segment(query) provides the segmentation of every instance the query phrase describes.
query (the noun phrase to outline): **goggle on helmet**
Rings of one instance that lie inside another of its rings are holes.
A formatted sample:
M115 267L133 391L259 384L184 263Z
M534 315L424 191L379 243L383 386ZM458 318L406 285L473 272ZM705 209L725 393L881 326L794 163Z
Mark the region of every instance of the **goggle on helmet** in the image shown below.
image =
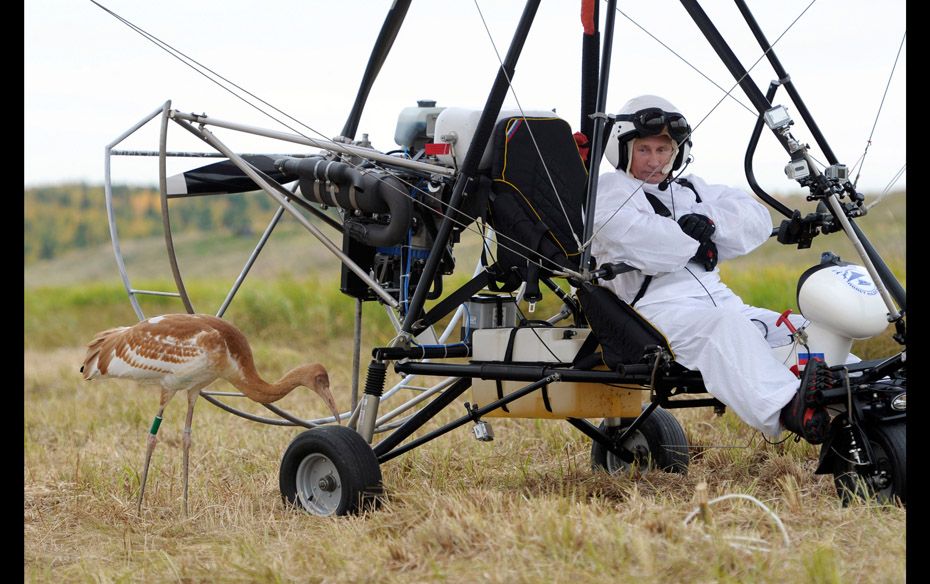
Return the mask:
M683 115L677 112L669 112L657 107L648 107L629 114L617 114L605 148L605 155L614 168L625 169L629 166L629 146L633 139L658 135L665 132L679 145L677 154L672 166L671 171L678 170L689 155L691 144L690 138L691 128Z

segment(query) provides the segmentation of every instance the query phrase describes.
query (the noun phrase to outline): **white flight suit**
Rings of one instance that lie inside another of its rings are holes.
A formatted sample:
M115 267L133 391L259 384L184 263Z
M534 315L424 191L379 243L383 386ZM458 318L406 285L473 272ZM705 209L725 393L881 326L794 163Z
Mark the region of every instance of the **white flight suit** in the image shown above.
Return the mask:
M701 373L707 390L751 426L772 437L781 432L780 411L794 396L800 382L787 366L773 356L770 348L790 343L787 327L774 325L779 313L747 305L721 281L718 267L708 273L702 265L690 261L700 244L680 230L677 219L692 212L712 218L717 229L711 238L717 247L719 261L744 255L765 242L773 228L767 208L742 191L722 185L710 185L695 175L686 176L701 196L699 204L692 189L672 182L664 192L656 185L643 183L620 170L600 176L591 250L598 264L623 262L638 269L601 283L629 304L635 298L647 274L653 277L645 293L634 308L665 335L678 363ZM643 190L655 196L673 213L669 218L657 214L645 196ZM803 317L792 315L791 320L797 327L804 322Z

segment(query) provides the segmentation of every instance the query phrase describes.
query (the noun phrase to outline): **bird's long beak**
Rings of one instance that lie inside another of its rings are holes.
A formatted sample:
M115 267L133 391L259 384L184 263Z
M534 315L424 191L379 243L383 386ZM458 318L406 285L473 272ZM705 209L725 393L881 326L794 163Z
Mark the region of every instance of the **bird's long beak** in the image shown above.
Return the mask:
M336 419L337 423L341 425L341 421L335 401L328 384L325 385L315 384L312 389L325 401Z

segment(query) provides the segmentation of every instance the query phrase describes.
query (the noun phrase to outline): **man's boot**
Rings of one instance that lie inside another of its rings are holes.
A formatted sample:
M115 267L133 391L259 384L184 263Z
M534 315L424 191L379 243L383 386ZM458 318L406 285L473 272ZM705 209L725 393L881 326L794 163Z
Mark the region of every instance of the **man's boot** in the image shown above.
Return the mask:
M826 439L829 429L830 417L825 407L816 404L816 391L832 388L833 378L832 374L825 363L819 360L809 360L802 375L799 389L794 398L783 407L780 418L782 423L786 429L799 435L812 444L820 444Z

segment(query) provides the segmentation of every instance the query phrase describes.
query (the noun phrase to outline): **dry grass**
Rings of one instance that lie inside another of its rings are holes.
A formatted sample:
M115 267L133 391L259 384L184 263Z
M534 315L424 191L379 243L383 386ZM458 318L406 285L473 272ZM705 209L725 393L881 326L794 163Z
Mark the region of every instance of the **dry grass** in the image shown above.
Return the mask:
M361 517L322 519L283 509L276 477L281 454L299 431L247 422L202 402L195 417L191 478L191 517L183 517L181 498L181 433L185 404L181 398L168 405L141 518L134 513L146 431L157 406L157 393L116 382L84 383L76 371L83 352L76 348L29 350L25 352L24 473L24 568L26 581L140 581L144 580L273 582L592 581L621 577L635 581L684 582L891 582L904 580L906 510L864 502L842 509L828 477L812 475L817 453L813 446L791 442L770 446L729 413L718 419L708 410L678 410L694 449L689 475L659 474L611 477L590 471L589 441L564 422L534 420L493 420L497 440L479 444L464 427L383 465L388 498L380 510ZM765 513L744 501L728 501L712 507L714 525L682 524L699 483L707 482L710 497L741 492L760 499L783 520L793 543L788 548ZM298 359L298 351L262 342L257 348L262 371L272 378ZM338 402L348 403L348 356L311 341L334 367ZM325 411L313 395L288 395L281 406L307 418ZM762 537L772 550L765 552L733 548L727 537ZM444 422L463 412L455 405L439 417Z

